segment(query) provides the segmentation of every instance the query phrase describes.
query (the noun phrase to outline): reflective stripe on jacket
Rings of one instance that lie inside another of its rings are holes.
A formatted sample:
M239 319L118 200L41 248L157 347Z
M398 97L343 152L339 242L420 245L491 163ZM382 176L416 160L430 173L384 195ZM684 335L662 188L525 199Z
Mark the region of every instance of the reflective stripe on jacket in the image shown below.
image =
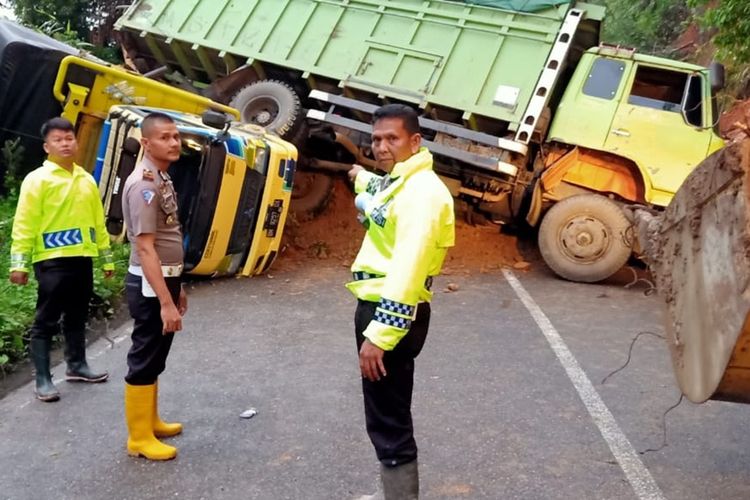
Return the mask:
M353 273L367 273L378 277L350 282L345 286L359 299L379 303L375 316L363 334L373 343L384 350L392 350L407 332L416 313L416 307L419 302L430 302L432 294L425 285L429 277L439 274L447 249L455 244L453 199L449 191L432 169L432 156L426 148L421 148L419 152L404 162L396 164L387 179L362 170L355 180L355 193L371 193L372 199L365 205L367 232L352 268Z
M71 173L48 159L43 165L27 175L22 183L13 224L10 271L29 272L32 263L59 257L102 257L103 269L114 270L109 237L105 227L103 209L96 183L91 175L76 164Z

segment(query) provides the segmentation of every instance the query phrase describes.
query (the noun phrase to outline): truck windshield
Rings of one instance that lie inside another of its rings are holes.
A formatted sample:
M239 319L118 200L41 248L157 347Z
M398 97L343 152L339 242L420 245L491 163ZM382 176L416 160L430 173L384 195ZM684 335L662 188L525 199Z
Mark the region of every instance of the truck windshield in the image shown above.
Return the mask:
M181 223L185 225L189 212L188 210L194 197L198 195L199 191L199 176L207 149L207 142L206 138L197 135L187 134L183 130L181 134L182 146L180 158L170 166L169 173L178 196L178 206L183 208L180 212Z

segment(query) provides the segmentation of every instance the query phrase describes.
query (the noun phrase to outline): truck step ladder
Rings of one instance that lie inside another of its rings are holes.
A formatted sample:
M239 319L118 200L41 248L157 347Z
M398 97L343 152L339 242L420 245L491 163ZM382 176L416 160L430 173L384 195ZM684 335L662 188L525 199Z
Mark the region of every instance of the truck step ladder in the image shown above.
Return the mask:
M579 24L585 12L578 9L571 9L568 13L551 50L545 66L536 85L533 95L527 107L522 121L516 133L516 141L528 145L538 121L550 97L550 90L554 88L556 82L562 70Z

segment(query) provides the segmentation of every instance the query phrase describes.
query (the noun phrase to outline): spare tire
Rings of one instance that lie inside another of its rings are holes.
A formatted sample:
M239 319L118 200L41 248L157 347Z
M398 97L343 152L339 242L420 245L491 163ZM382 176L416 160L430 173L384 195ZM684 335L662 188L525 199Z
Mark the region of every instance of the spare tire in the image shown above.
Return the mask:
M229 103L230 106L236 108L240 113L241 120L246 123L256 124L274 132L283 138L288 139L295 136L304 121L300 99L294 90L288 85L280 81L270 80L262 80L244 87L235 94Z

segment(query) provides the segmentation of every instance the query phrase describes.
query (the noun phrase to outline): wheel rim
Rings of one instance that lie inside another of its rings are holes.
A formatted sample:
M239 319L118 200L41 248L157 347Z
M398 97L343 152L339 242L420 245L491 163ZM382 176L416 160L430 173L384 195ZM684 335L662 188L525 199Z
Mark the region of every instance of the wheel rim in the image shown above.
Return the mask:
M612 243L612 237L608 228L602 221L587 215L572 217L560 230L558 241L563 255L572 261L580 264L593 263L604 256Z
M280 104L276 98L264 96L252 100L242 109L242 118L245 122L259 125L263 127L268 127L278 117L280 109Z

